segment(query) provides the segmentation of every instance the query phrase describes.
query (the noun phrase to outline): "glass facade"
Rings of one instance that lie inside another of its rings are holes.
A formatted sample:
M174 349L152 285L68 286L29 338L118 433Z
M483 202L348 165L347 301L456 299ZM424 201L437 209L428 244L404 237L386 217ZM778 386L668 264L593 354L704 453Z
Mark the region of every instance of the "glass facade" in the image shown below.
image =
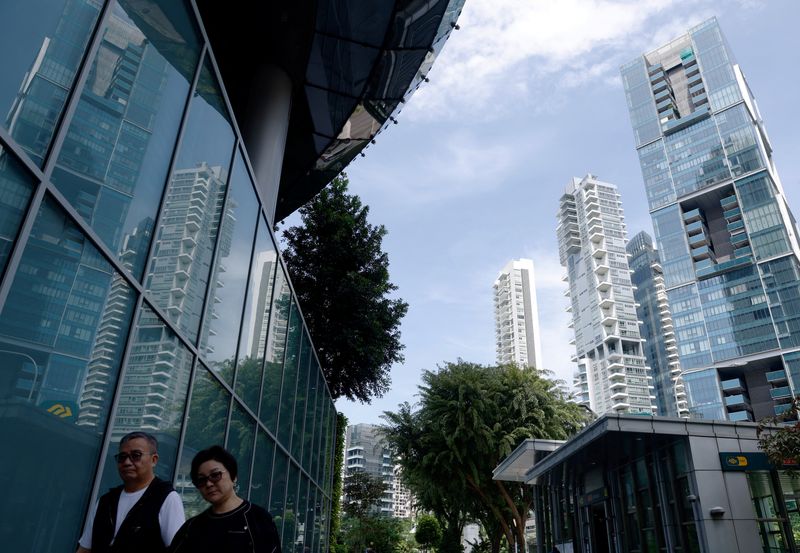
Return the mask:
M676 338L663 277L663 271L660 265L658 251L654 249L651 236L643 231L633 237L626 246L631 270L631 282L634 287L634 298L636 302L636 313L641 324L640 333L644 340L643 350L652 373L655 389L655 402L659 416L685 416L688 412L686 408L686 396L681 377L681 368L678 359Z
M796 228L771 159L772 149L753 97L715 19L710 19L665 45L623 66L621 70L670 304L680 360L686 382L690 410L698 416L750 420L771 416L786 409L786 397L799 391L786 377L787 364L781 354L800 345L798 321L792 310L800 293L797 280L800 255ZM712 379L706 369L713 367L720 373ZM711 407L710 396L718 396L718 405ZM701 370L694 379L686 373Z
M0 45L15 55L0 57L0 105L7 114L0 140L0 433L13 454L0 456L0 471L6 478L6 495L0 510L0 541L7 550L39 552L74 550L88 507L118 479L111 457L121 436L136 429L152 433L160 440L158 475L173 481L189 516L206 507L187 476L194 453L215 443L225 445L239 461L240 494L269 509L282 532L284 550L326 551L336 411L272 234L271 223L248 168L247 156L227 106L226 93L190 2L70 0L51 2L37 1L0 6Z
M640 438L623 442L609 436L604 437L614 445L593 453L592 460L583 452L539 477L534 485L534 510L536 514L538 551L551 551L554 546L563 548L579 546L586 551L623 551L635 553L656 553L663 551L698 553L703 550L698 534L698 522L689 499L696 492L687 439L662 437L646 442Z

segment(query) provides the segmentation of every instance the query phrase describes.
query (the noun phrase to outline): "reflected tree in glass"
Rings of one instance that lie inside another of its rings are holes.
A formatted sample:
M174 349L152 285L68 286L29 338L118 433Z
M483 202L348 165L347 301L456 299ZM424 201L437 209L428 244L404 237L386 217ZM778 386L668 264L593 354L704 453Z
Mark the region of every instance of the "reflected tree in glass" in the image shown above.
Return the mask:
M176 488L182 498L187 516L192 516L207 508L207 505L191 482L190 475L191 461L197 452L213 445L224 445L225 429L231 399L229 393L223 388L203 365L199 364L197 368L189 406L189 411L181 458L179 465Z

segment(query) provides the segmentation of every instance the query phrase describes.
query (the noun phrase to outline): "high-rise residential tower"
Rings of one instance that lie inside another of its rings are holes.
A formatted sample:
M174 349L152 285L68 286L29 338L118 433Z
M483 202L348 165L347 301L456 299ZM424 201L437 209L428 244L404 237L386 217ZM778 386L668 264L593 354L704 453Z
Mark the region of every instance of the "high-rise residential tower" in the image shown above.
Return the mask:
M619 194L615 185L599 181L590 174L582 178L573 178L560 201L558 233L560 263L567 268L568 292L574 332L578 369L576 376L577 399L597 413L612 412L654 414L652 377L643 352L626 250L626 227Z
M772 149L753 95L722 34L716 19L710 19L665 45L624 65L621 70L671 309L691 415L712 419L753 420L785 411L793 395L800 390L800 268L796 224L790 212L771 156Z
M377 511L386 516L394 516L395 508L395 480L399 480L399 472L396 472L392 454L385 440L385 435L378 425L361 423L348 426L346 430L345 443L344 474L345 478L359 472L364 472L378 478L382 479L386 487L379 506L375 506Z
M496 329L496 350L498 363L515 363L521 366L541 367L542 360L537 300L535 286L535 277L533 261L529 259L511 260L501 271L493 286Z
M637 314L641 324L640 331L643 341L644 352L654 380L656 401L659 415L684 417L688 415L686 395L682 379L677 344L658 253L654 247L651 236L643 231L637 234L628 242L626 249L628 253Z

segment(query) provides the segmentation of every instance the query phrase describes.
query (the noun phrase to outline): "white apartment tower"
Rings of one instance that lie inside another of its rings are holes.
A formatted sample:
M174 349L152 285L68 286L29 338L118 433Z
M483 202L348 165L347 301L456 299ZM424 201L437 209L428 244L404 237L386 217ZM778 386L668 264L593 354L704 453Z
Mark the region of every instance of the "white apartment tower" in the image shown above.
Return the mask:
M627 233L619 194L615 185L599 181L595 176L589 174L582 178L573 178L560 201L557 230L561 265L567 269L569 305L567 309L571 313L578 368L575 377L577 400L598 413L654 413L654 385L644 356L626 251Z
M511 260L501 271L493 286L496 329L496 344L497 360L498 364L513 363L523 366L541 367L542 359L540 339L540 333L533 261L529 259Z

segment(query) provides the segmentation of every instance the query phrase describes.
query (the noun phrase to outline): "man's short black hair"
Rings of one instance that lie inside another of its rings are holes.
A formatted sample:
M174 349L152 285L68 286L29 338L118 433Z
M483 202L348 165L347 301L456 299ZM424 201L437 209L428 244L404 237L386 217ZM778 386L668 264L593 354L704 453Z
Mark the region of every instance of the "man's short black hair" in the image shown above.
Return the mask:
M150 453L157 453L158 449L158 442L156 438L151 434L139 431L134 431L136 432L131 432L122 437L119 444L120 449L125 443L134 439L143 439L147 441L151 449Z
M238 465L236 460L232 454L222 447L218 445L214 445L197 453L192 460L190 475L192 481L196 480L199 467L204 463L212 460L217 461L223 465L229 474L231 480L235 482L238 472Z

